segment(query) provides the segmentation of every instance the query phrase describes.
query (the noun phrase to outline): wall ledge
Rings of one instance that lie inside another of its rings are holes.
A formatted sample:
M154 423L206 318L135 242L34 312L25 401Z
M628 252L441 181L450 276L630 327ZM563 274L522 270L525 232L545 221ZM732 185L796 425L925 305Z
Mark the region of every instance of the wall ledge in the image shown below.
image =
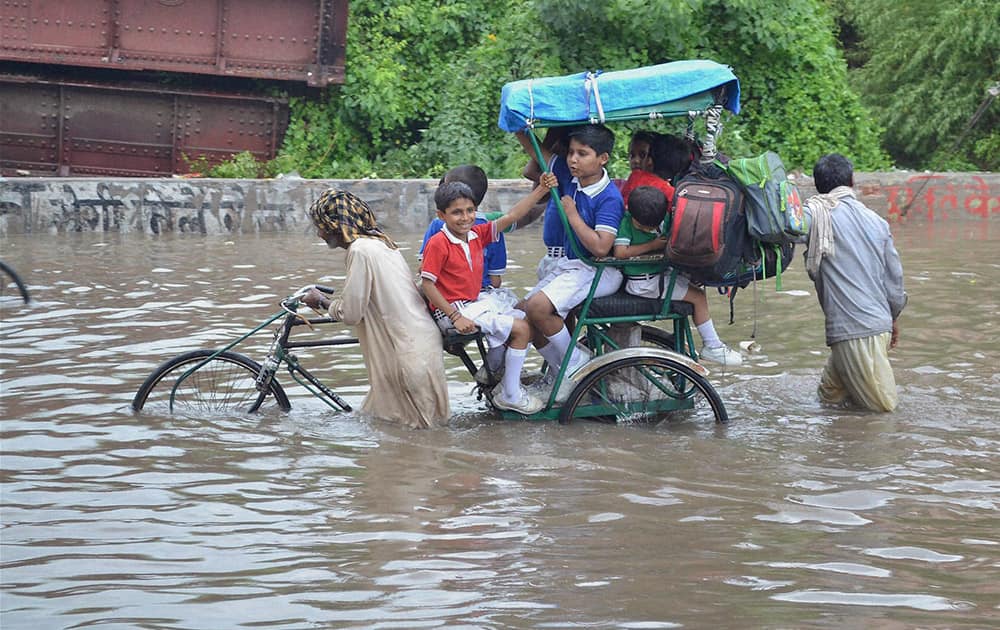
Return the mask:
M315 180L283 178L265 180L101 178L0 178L0 234L98 232L158 234L168 232L215 234L235 234L274 231L308 232L312 229L308 214L309 206L326 188L348 189L368 202L388 229L421 230L434 215L433 194L437 181L428 179L372 180ZM862 201L891 222L989 220L1000 216L1000 173L933 173L887 172L856 174L855 186ZM527 180L494 179L483 205L486 210L508 209L530 189ZM795 179L804 198L815 193L811 178L800 174Z

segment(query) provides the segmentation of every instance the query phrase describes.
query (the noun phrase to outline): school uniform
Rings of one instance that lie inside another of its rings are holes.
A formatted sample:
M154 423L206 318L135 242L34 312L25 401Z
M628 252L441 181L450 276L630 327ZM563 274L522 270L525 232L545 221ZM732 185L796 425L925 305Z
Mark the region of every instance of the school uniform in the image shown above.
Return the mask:
M543 217L543 242L546 247L546 253L539 262L536 269L536 277L540 281L547 276L559 259L565 257L565 229L555 201L557 195L561 196L563 189L561 183L556 190L552 190ZM559 159L559 155L553 155L549 162L548 168L557 178L559 182L569 182L572 178L566 159Z
M483 288L492 287L491 276L502 276L506 273L507 261L507 252L504 234L500 233L495 241L484 247L484 266L482 284ZM429 239L442 230L445 224L443 220L436 218L431 222L426 231L417 257L418 261L422 261L425 248ZM503 216L501 212L488 212L476 211L475 225L483 224Z
M484 249L497 238L496 223L492 221L473 226L468 235L468 240L464 241L456 236L445 226L436 234L429 239L424 250L420 276L432 281L442 296L464 316L474 322L480 329L490 347L496 347L505 344L510 335L514 318L523 319L525 313L513 307L513 301L506 298L508 292L496 291L482 291L481 279L484 267ZM453 323L443 311L433 307L432 314L440 329L445 332L453 327Z
M651 186L663 192L669 205L672 201L675 190L671 184L662 178L650 172L639 169L634 169L620 187L621 193L627 210L630 194L637 188L643 186Z
M622 271L625 277L625 289L627 293L644 298L660 299L669 285L670 270L664 271L661 263L628 263L623 266ZM662 224L654 231L646 231L635 226L630 213L626 212L619 227L614 246L644 245L662 236ZM679 300L685 296L689 288L689 279L685 276L678 273L670 299Z
M585 249L572 232L563 230L562 255L555 260L528 297L542 291L555 308L561 318L565 319L570 310L587 298L596 272L595 267L578 258L576 250L580 251L584 256L593 257L592 253ZM580 215L587 225L599 232L605 232L615 235L624 213L624 204L619 190L611 181L605 169L598 181L590 185L581 187L577 178L571 176L564 157L555 157L552 170L559 180L559 194L572 197ZM621 285L622 275L618 268L606 267L603 271L594 297L602 297L616 292ZM551 212L557 222L562 223L553 199L546 211L546 225Z

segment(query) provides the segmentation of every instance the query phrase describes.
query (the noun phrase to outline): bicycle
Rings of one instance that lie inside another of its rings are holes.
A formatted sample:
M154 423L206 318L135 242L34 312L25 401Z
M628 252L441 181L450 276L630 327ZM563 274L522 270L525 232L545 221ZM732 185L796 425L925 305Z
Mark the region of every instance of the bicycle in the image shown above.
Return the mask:
M643 420L659 421L682 409L710 413L718 424L729 420L720 397L705 377L708 372L690 356L681 354L676 349L691 348L689 323L690 304L616 295L593 300L587 315L586 306L579 316L586 325L585 343L595 354L594 359L571 377L559 374L556 384L572 383L572 390L565 402L556 402L556 386L546 408L528 419L558 419L563 424L580 417L612 422ZM322 340L292 340L292 332L303 326L313 329L338 322L330 317L310 317L299 313L304 295L313 287L329 295L335 292L331 287L308 285L280 301L281 310L220 349L196 349L166 360L147 377L132 399L131 408L138 413L153 404L165 405L170 413L194 414L213 413L240 414L275 410L288 412L292 403L277 377L282 368L295 382L336 411L350 412L352 406L299 362L295 349L345 346L359 343L355 337L338 337ZM485 363L486 349L481 333L463 334L453 331L443 334L443 350L459 358L473 378ZM232 349L279 319L266 355L260 362ZM613 331L614 324L637 323L643 346L623 347ZM673 333L637 321L663 318L673 320L675 329ZM493 405L489 385L478 382L475 387L477 398ZM473 359L468 350L470 343L478 350L479 362ZM511 412L501 412L506 418L524 418ZM638 307L642 314L629 313Z
M280 301L281 310L258 326L220 349L200 349L182 354L168 360L155 369L139 388L130 405L136 411L141 411L149 402L166 401L170 412L220 412L239 413L256 412L266 408L265 403L286 412L292 407L282 385L274 378L282 363L294 380L336 410L351 411L352 407L341 397L325 385L300 363L292 351L299 348L327 347L358 344L357 338L343 337L319 341L293 341L288 338L296 327L305 326L313 329L318 325L334 323L334 319L328 317L308 318L299 314L300 299L313 287L328 294L335 292L332 288L311 284ZM261 363L231 349L282 317L284 322L276 329L267 355Z

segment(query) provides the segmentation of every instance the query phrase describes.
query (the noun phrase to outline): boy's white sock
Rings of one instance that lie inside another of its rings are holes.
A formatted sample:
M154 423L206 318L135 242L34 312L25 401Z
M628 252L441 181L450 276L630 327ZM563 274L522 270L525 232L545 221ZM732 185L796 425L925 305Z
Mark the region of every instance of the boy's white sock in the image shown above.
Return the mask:
M504 363L504 354L507 347L502 345L496 347L492 347L487 350L486 359L487 364L491 372L497 372Z
M520 391L521 388L520 377L527 353L527 348L522 349L508 348L506 352L505 361L505 370L503 378L503 385L504 397L509 401L519 401L521 396Z
M567 349L571 346L572 339L568 330L565 325L557 332L551 336L545 336L550 343L546 347L552 346L553 350L553 355L554 360L550 360L548 356L544 355L546 359L553 367L558 368L561 364L563 359L566 355Z
M703 341L703 346L710 348L715 348L724 345L718 335L713 323L712 318L701 324L697 325L697 329Z

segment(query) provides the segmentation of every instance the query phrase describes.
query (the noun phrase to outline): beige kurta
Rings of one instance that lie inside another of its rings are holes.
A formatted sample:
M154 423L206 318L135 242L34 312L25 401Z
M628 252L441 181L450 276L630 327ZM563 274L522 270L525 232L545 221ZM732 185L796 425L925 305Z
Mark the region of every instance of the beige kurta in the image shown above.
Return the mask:
M342 291L334 298L329 308L331 316L350 325L356 325L371 387L361 408L368 414L418 428L446 425L450 414L445 376L441 335L416 288L413 275L401 253L390 248L380 239L359 238L348 247L346 260L347 276Z

